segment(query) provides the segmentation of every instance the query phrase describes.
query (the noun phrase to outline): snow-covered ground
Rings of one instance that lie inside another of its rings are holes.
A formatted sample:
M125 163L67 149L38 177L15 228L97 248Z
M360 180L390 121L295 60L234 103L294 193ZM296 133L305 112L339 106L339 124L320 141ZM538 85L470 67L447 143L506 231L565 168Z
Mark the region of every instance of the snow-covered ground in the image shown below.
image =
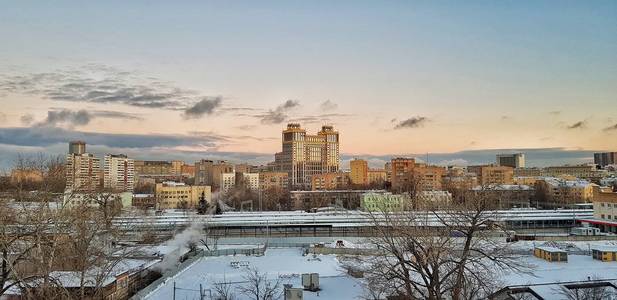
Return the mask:
M192 265L169 279L162 285L147 295L146 299L159 300L173 299L174 281L176 285L176 299L199 299L200 283L208 297L211 289L214 295L213 284L222 281L236 283L232 286L237 286L245 281L243 277L246 273L246 267L255 268L268 275L270 279L281 278L282 283L291 284L295 287L301 287L301 273L319 273L321 290L319 294L306 291L304 293L304 299L358 299L363 293L363 286L360 281L348 276L342 268L334 255L303 256L301 248L285 248L281 249L268 249L265 256L230 256L201 258ZM241 294L236 293L237 299L243 299Z
M318 294L304 290L304 298L325 300L336 299L360 299L364 293L363 281L348 276L335 255L304 256L301 248L277 248L267 250L265 256L228 256L200 258L189 267L170 278L147 295L146 299L173 299L174 281L176 285L176 299L199 299L200 283L208 300L211 291L215 295L213 287L216 282L231 282L233 287L237 287L243 284L247 268L257 268L260 272L267 273L269 279L281 278L282 283L289 283L296 287L301 287L301 273L319 273L321 290ZM591 255L578 255L596 246L613 246L615 241L569 242L544 242L522 241L511 245L516 249L529 251L530 255L522 257L532 268L533 274L507 273L500 276L498 282L503 285L517 285L574 281L591 279L617 279L617 262L604 262L592 259ZM561 248L568 251L574 251L568 257L568 262L550 262L531 256L532 248L541 245ZM344 241L346 247L358 247L360 243L356 244L348 241ZM237 291L235 295L237 299L245 299ZM553 287L546 286L547 293L552 292ZM227 246L219 245L224 248L236 246ZM325 246L336 246L334 243ZM262 245L250 245L254 247ZM537 287L541 291L543 287Z

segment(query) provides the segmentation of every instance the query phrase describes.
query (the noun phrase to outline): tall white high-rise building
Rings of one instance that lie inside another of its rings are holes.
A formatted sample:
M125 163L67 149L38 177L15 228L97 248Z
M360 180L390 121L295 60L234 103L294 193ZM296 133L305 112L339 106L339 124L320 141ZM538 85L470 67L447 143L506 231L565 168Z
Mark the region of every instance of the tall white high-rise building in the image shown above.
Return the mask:
M93 192L99 187L101 175L100 159L89 153L82 153L80 154L72 153L67 155L66 166L66 190L70 192L74 191L89 192Z
M134 167L134 160L129 158L125 155L117 155L107 154L104 158L104 187L118 192L132 192L134 187L135 172Z

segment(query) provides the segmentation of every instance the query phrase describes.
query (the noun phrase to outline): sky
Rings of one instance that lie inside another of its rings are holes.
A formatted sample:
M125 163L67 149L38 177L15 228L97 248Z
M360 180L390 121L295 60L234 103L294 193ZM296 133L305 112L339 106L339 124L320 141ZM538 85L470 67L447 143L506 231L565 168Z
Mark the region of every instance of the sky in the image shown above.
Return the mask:
M68 139L83 138L94 153L127 153L139 159L187 159L211 158L262 163L273 160L273 153L281 150L281 131L288 122L298 122L311 133L326 123L340 131L343 162L352 157L367 157L376 167L391 156L429 154L429 161L465 164L493 160L495 152L524 151L533 165L588 162L593 151L617 150L617 1L465 1L380 1L120 1L0 1L0 159L0 166L8 166L17 154L66 153Z

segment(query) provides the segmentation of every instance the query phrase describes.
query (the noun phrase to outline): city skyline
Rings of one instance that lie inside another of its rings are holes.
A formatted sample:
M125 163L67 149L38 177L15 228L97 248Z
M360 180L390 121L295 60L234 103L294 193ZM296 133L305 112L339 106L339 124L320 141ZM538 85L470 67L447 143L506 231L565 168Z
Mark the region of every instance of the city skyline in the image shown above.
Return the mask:
M266 2L261 5L246 3L241 8L210 3L196 3L190 8L165 4L123 3L121 10L112 9L119 4L91 3L75 6L71 1L48 4L23 2L7 4L0 14L0 39L7 41L0 51L0 168L7 168L18 154L65 153L65 144L72 139L85 139L94 153L125 153L137 159L181 159L191 162L206 158L266 163L280 150L280 131L290 122L298 122L311 132L328 123L340 130L342 166L355 156L367 158L375 165L393 156L428 156L431 162L479 163L499 152L526 152L529 166L542 166L541 159L553 159L545 164L579 163L593 160L592 152L617 148L616 91L617 40L614 2L591 2L537 2L533 5L512 2L472 4L465 7L421 2L394 2L384 5L316 2L312 4Z

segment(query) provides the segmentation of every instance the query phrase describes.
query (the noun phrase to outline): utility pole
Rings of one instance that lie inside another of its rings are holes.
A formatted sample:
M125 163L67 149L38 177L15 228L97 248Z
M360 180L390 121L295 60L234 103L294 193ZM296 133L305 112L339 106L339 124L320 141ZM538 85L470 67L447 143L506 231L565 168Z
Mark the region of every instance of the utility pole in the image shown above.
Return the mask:
M176 283L174 280L173 285L173 300L177 299L176 298Z

